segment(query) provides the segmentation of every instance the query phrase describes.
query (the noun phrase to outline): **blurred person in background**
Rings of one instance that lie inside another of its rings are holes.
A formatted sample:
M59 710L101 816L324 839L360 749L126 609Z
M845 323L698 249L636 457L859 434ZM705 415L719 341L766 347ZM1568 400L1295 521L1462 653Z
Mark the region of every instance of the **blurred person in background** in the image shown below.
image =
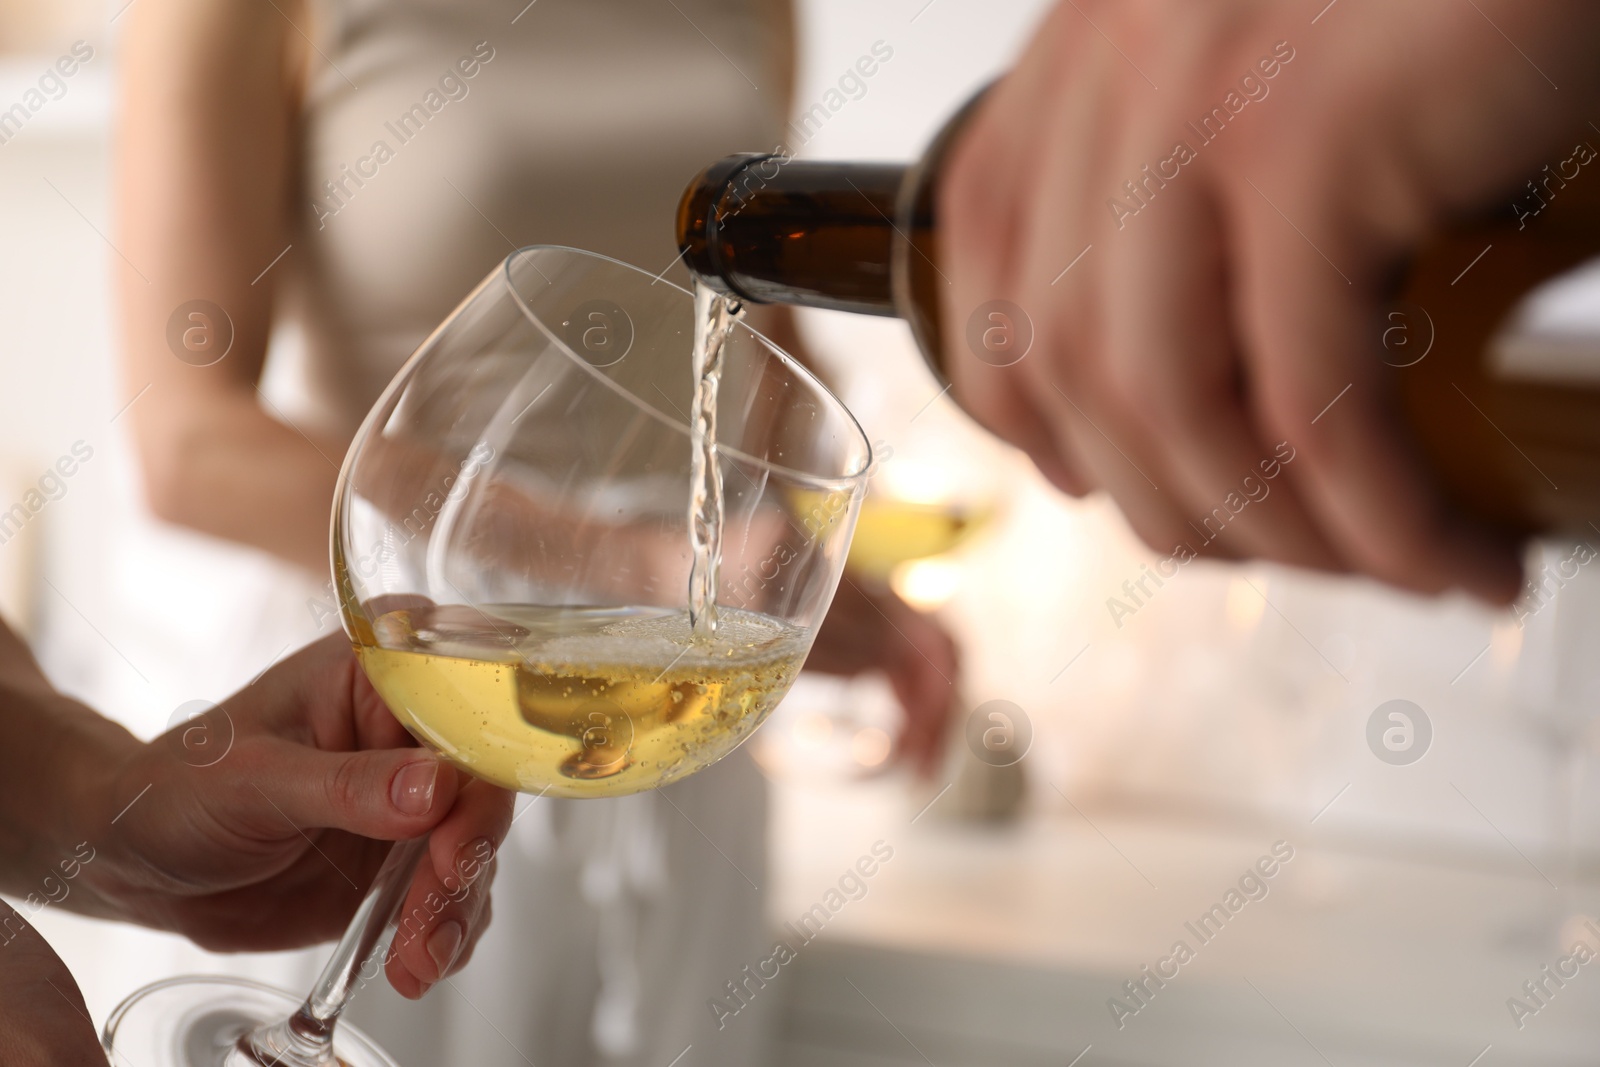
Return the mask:
M293 655L200 719L146 743L52 687L21 640L0 623L0 888L18 902L21 912L0 901L0 1062L7 1067L77 1067L106 1061L76 982L27 918L50 906L176 932L221 952L304 946L340 934L394 842L432 832L428 857L413 877L405 909L423 919L415 935L395 939L385 969L393 987L414 996L465 963L486 926L494 854L510 824L512 795L467 776L415 746L368 684L346 643L333 636ZM196 765L192 731L206 731L209 741L229 737L227 750Z
M498 0L144 0L128 12L117 173L118 246L149 278L120 277L126 395L152 509L168 521L267 552L322 579L328 571L328 521L338 462L364 415L408 355L496 263L521 244L563 244L600 252L655 272L674 267L673 212L683 184L710 159L783 140L794 61L794 19L787 0L566 0L510 9ZM696 1063L746 1066L764 1059L759 1011L718 1032L706 1003L767 949L763 914L765 790L747 749L704 774L655 794L612 800L533 802L501 858L497 932L449 992L414 1006L357 1001L355 1015L381 1042L415 1062L626 1064L662 1067L694 1043ZM891 595L843 586L808 666L845 674L884 669L909 715L901 750L926 766L935 758L956 675L954 643L937 625ZM215 363L175 358L168 331L176 310L200 298L223 310L232 342ZM331 602L266 604L230 603L233 613L287 613L300 624L338 625ZM786 314L751 318L793 352L798 343ZM291 326L299 342L268 350L278 326ZM270 658L270 642L258 642L249 654Z

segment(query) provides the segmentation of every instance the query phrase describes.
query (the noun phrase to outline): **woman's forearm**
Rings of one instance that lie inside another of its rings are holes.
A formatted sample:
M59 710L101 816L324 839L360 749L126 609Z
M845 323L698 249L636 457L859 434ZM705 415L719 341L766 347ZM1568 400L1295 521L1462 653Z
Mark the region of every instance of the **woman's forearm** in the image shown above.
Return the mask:
M164 519L216 536L256 547L321 574L328 569L328 520L336 477L346 446L328 436L299 430L270 415L253 396L238 396L182 411L177 425L147 429L141 442L149 497L153 510Z
M274 315L274 288L301 252L292 246L299 117L307 49L292 27L303 13L303 0L264 4L146 0L129 11L122 44L122 112L117 141L118 246L139 269L119 271L124 387L129 398L129 422L144 462L149 498L157 513L174 522L259 548L325 574L327 514L343 443L302 434L279 419L259 391ZM208 302L232 327L225 351L192 361L173 339L174 321L195 301Z

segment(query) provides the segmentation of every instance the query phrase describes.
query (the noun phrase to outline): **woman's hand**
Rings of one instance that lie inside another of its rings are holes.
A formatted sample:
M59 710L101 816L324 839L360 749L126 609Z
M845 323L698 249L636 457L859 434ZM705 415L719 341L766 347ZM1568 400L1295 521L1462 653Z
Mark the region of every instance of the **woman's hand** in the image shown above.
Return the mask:
M512 795L464 775L416 746L374 693L342 636L333 636L292 655L217 707L146 744L129 743L109 766L101 759L77 768L70 797L76 811L66 855L82 841L77 892L65 900L68 906L183 934L204 947L228 952L304 946L338 937L390 848L389 842L431 834L429 849L410 886L401 927L386 968L399 992L415 998L465 960L488 922L488 893L496 852L510 824Z
M1417 592L1459 588L1502 602L1517 591L1514 548L1481 533L1447 510L1395 415L1380 372L1382 310L1403 259L1443 220L1490 206L1504 207L1541 166L1567 157L1596 94L1600 7L1566 0L1533 3L1354 0L1064 0L1048 17L1020 62L984 102L952 155L940 198L950 290L943 325L955 395L982 423L1028 452L1057 486L1073 494L1106 489L1149 546L1360 572ZM1008 367L985 361L964 340L993 300L1008 301L1032 322L1032 351ZM1269 499L1247 509L1214 538L1199 527L1283 447L1296 456Z
M943 744L956 696L960 667L958 646L934 617L918 612L889 589L874 586L849 573L843 578L805 666L829 674L852 676L874 669L884 671L905 715L897 749L922 775L934 775L943 757Z

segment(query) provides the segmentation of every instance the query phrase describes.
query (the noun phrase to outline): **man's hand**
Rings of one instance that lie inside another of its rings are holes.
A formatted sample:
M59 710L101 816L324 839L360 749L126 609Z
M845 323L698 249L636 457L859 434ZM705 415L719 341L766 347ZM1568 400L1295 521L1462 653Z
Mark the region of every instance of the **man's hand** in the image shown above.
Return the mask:
M5 903L0 901L0 1063L8 1067L84 1067L107 1062L79 989L70 973L43 938Z
M344 639L336 635L297 652L217 707L145 745L132 740L78 746L85 754L69 759L57 785L70 809L53 834L66 863L55 877L73 879L63 906L184 934L207 949L237 951L298 947L339 935L391 846L389 842L431 834L429 852L414 877L403 911L413 921L401 927L386 970L397 991L414 998L464 962L488 921L487 901L496 851L510 824L512 795L458 772L415 745L371 689ZM57 695L60 716L88 716L88 711Z
M1492 601L1509 600L1519 581L1514 548L1456 518L1435 492L1385 394L1379 358L1383 308L1406 256L1445 219L1503 203L1545 164L1566 157L1596 92L1600 7L1576 1L1324 0L1065 0L1049 17L1015 70L992 91L952 154L940 198L948 290L943 325L955 394L983 423L1026 451L1057 486L1073 494L1106 489L1151 548L1227 557L1258 557L1327 570L1362 572L1417 592L1460 587ZM996 298L1020 306L1035 331L1030 354L1011 367L982 362L965 343L970 319ZM1295 455L1269 497L1240 510L1219 534L1202 520L1245 496L1284 443Z

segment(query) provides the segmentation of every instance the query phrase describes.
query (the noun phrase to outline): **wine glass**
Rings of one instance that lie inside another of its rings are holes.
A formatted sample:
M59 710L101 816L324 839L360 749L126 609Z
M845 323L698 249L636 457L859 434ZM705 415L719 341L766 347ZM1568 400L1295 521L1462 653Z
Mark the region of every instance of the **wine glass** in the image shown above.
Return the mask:
M366 673L394 713L421 743L473 774L507 788L556 797L612 796L656 788L702 769L732 751L767 717L798 673L839 581L871 459L867 440L849 412L814 376L756 332L734 324L723 347L713 421L696 420L695 302L686 290L624 263L568 247L520 248L493 271L412 356L371 411L345 458L334 506L331 555L344 621ZM104 1041L119 1063L205 1067L252 1065L379 1067L393 1062L356 1029L334 1026L370 960L373 977L425 839L395 845L308 999L248 983L212 978L177 979L147 987L124 1002L107 1022ZM713 618L690 621L691 531L714 544L721 525ZM694 485L716 485L722 491L697 500Z

